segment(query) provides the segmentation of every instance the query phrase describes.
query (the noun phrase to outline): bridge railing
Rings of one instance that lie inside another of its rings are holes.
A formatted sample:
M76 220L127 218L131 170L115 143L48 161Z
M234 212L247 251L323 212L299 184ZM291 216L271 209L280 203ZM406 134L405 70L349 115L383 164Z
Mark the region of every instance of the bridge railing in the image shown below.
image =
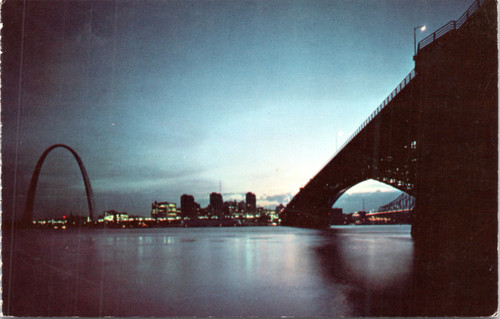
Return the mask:
M461 27L470 16L481 7L481 5L487 0L475 0L462 16L455 21L451 21L446 24L430 35L419 42L418 47L419 50L441 37L452 30L455 30ZM369 122L408 84L416 76L415 70L412 70L404 79L375 110L356 130L342 145L335 153L334 157L363 129L364 129Z
M336 156L355 136L368 125L373 118L388 104L389 104L400 91L409 84L416 74L415 70L412 70L400 83L384 100L373 112L355 131L342 145L337 151L334 156Z
M454 21L451 21L444 25L436 31L422 40L418 44L418 48L419 50L423 48L433 42L437 39L449 32L453 30L459 29L465 22L486 0L475 0L472 4L464 13L461 17Z

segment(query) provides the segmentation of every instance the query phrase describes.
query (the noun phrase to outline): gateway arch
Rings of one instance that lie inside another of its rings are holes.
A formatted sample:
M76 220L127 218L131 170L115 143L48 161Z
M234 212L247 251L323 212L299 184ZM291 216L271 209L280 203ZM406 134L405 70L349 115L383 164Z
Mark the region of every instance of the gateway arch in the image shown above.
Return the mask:
M68 150L73 156L77 162L81 172L83 179L85 187L90 219L94 222L94 212L93 212L95 205L93 193L89 178L84 165L81 159L74 149L68 146L63 144L55 144L46 149L41 156L38 161L33 172L29 188L23 217L23 221L27 223L31 223L33 218L33 208L37 185L40 172L43 164L48 154L53 150L57 148L63 148Z

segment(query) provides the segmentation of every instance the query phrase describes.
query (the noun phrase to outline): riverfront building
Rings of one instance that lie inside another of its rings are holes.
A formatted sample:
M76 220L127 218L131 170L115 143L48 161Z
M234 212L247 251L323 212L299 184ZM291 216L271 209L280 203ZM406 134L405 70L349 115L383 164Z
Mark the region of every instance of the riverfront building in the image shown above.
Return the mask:
M254 193L248 192L246 195L246 209L248 213L255 214L256 210L256 196Z
M152 218L157 219L162 219L173 220L180 219L180 215L179 217L177 213L177 208L175 203L165 202L159 202L155 201L152 205L151 216Z
M211 214L216 216L219 218L223 218L223 198L221 194L214 192L210 194L210 212Z
M184 219L189 218L187 219L192 219L196 218L196 204L192 195L183 194L180 199L181 203L181 210L182 218Z
M120 222L127 221L129 220L129 216L128 213L124 212L117 212L113 210L108 211L104 212L103 219L105 221L112 222L116 222L116 223Z

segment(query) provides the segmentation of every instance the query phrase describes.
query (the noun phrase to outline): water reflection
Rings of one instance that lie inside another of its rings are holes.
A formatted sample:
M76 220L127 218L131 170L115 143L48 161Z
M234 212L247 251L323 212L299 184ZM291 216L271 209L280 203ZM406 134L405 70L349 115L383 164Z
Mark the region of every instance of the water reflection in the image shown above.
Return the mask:
M324 231L281 227L222 228L208 229L90 230L82 232L25 232L17 238L14 253L4 255L4 262L12 257L12 272L10 286L4 283L4 311L14 315L59 316L230 316L321 316L406 315L413 259L409 228L387 227L330 228Z
M353 307L353 315L358 316L400 316L409 315L410 298L413 269L413 243L411 239L409 226L343 226L321 232L323 241L315 250L323 277L331 286L342 285L346 287L347 300Z

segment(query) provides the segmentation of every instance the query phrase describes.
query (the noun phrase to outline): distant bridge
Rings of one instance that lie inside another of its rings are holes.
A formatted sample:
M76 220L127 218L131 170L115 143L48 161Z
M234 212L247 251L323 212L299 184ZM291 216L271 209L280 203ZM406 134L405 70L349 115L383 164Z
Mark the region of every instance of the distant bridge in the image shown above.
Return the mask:
M406 224L410 224L413 210L411 209L404 209L400 210L384 211L366 213L365 217L368 222L375 223L391 223Z
M293 198L280 216L284 225L304 227L324 227L328 225L328 214L332 206L345 191L363 180L372 179L388 184L415 197L415 207L413 211L412 230L420 276L434 279L428 286L445 291L446 301L424 295L429 304L420 304L421 314L439 315L427 309L443 309L445 315L475 315L482 306L496 310L497 239L498 119L497 3L493 0L476 1L458 20L451 21L419 43L418 52L414 57L415 68L354 133L328 163ZM471 296L469 287L483 287L482 295ZM415 282L419 284L426 281L419 278Z
M395 199L389 203L378 208L377 212L384 212L397 211L408 210L408 211L412 210L415 206L415 198L412 196L408 194L403 192L402 194Z
M390 219L391 221L403 223L410 223L415 203L415 198L408 194L403 192L402 194L388 204L379 207L377 211L367 213L365 217L369 220L384 219Z

